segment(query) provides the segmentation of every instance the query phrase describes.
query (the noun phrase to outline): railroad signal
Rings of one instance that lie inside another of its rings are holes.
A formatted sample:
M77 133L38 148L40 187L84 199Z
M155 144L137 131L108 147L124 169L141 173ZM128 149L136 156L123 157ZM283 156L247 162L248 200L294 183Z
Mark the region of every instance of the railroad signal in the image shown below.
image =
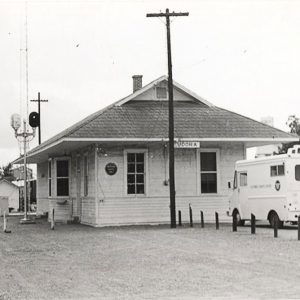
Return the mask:
M29 116L29 123L31 127L36 128L34 127L39 127L40 125L40 118L39 113L35 112L31 112Z

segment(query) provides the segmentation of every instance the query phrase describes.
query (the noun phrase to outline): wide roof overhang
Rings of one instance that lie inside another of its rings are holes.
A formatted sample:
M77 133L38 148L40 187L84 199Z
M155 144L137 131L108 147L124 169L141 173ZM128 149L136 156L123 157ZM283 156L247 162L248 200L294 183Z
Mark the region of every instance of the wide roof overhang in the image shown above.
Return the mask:
M105 145L127 145L151 143L164 143L168 142L168 138L64 138L43 147L39 147L30 151L27 156L27 162L31 164L34 163L39 163L47 160L51 157L68 156L71 152L78 151L90 145L96 144ZM284 143L295 142L299 141L299 138L295 137L288 138L181 138L175 138L175 141L194 141L216 143L222 142L235 143L244 143L246 148L268 145ZM23 155L11 163L13 164L19 164L23 163Z

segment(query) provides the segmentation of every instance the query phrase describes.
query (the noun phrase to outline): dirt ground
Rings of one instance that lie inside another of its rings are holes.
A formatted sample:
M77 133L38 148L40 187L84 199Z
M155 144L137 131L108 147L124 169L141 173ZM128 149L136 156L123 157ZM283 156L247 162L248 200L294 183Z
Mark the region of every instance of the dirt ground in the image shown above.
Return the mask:
M81 225L57 225L53 232L46 220L37 220L37 224L27 225L20 225L18 217L10 217L8 225L12 233L3 234L1 217L0 248L0 299L180 299L243 299L247 298L256 299L300 299L300 243L297 239L297 229L291 228L280 230L278 239L273 238L273 231L267 227L258 227L256 235L251 235L249 226L238 228L238 232L233 233L230 225L220 225L219 231L211 224L202 229L197 225L193 228L188 227L171 229L167 226L139 226L115 228L93 228Z

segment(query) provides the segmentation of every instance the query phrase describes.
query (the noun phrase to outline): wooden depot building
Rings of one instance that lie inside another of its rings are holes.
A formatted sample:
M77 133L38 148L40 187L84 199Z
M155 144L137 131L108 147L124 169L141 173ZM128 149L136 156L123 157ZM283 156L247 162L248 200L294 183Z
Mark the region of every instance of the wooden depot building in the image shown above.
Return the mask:
M133 224L157 224L170 223L168 155L168 100L167 77L163 76L142 87L142 76L136 74L133 78L133 90L132 94L91 115L33 149L28 154L28 163L37 164L37 212L41 214L55 209L55 220L64 222L78 220L82 223L94 226L103 226ZM224 109L215 106L174 81L174 101L175 145L175 169L176 209L181 210L183 222L188 220L188 207L190 203L195 212L204 211L207 220L214 218L215 211L219 212L221 220L225 220L229 195L228 182L233 180L234 166L235 161L245 158L246 148L255 146L295 141L295 137L277 129ZM13 163L22 163L21 156Z

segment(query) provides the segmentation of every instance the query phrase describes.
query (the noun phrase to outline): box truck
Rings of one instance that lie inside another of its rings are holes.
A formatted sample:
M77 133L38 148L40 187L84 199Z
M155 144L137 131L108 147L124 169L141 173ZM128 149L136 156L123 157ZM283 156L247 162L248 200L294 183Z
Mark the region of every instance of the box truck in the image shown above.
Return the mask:
M233 192L229 199L229 215L237 217L238 225L243 225L245 220L251 220L251 214L255 215L257 220L268 220L271 226L274 227L276 221L279 227L282 227L284 222L290 222L296 225L300 211L300 144L288 149L288 154L276 155L249 160L236 161L235 168L233 186Z

